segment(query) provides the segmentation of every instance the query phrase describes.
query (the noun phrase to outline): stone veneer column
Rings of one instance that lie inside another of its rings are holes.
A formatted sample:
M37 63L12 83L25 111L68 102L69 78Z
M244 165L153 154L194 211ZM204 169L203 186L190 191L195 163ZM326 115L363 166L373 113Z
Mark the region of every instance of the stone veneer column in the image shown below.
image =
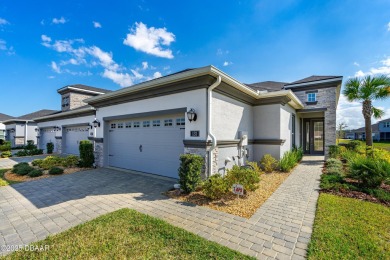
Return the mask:
M202 156L204 159L204 164L202 169L202 173L201 175L202 179L206 179L207 177L208 170L209 150L204 148L186 147L184 149L184 153L187 154L196 154ZM219 151L217 146L213 151L212 156L212 160L213 165L214 173L217 172L218 166L218 157Z
M58 154L62 154L62 137L55 137L55 149L56 147L55 152Z
M103 167L103 163L104 155L103 156L104 148L103 141L96 141L95 139L94 144L94 149L95 163L96 167Z
M25 145L24 138L25 137L15 137L15 146Z
M325 159L329 158L328 157L329 147L331 145L335 145L336 143L336 111L332 109L328 109L325 113L324 123L325 141Z

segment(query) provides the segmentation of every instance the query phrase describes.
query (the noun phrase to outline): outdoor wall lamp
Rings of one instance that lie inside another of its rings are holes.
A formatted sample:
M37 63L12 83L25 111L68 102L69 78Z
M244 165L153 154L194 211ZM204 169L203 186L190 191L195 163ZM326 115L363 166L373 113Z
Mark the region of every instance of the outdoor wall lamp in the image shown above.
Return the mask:
M95 118L96 119L92 122L94 127L96 127L94 128L100 127L100 121Z
M197 115L194 109L192 107L187 113L188 120L191 122L194 121L196 121L197 117Z
M58 126L54 126L54 130L56 131L60 131L61 129L62 128Z
M41 130L39 128L35 128L35 132L39 132Z
M11 133L14 133L15 131L14 127L13 129L12 127L10 130Z

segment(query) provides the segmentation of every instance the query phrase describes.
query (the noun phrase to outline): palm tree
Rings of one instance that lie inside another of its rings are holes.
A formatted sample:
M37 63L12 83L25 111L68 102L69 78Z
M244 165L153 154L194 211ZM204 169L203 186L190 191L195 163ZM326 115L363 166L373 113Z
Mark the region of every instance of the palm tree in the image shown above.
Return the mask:
M365 124L366 146L372 146L372 138L371 117L373 116L377 119L382 117L384 115L384 111L381 110L372 106L372 100L383 100L390 97L390 78L384 75L378 76L370 76L370 75L363 78L352 78L348 80L345 84L345 88L343 92L349 102L357 101L362 102L362 110L363 116L365 120Z

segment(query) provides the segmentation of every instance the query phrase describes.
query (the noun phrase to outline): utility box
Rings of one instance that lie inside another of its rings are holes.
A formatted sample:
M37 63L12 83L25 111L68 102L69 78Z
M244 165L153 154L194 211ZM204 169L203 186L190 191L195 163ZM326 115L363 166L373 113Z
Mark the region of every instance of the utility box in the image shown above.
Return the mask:
M238 139L242 140L242 146L247 146L248 144L248 135L247 131L238 131ZM246 138L244 137L245 135L246 137Z

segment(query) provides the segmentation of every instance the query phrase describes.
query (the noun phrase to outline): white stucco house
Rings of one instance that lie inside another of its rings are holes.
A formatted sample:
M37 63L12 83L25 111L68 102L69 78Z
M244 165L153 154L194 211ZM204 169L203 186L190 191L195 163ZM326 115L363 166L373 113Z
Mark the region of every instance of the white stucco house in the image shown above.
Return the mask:
M1 122L3 122L12 118L13 117L2 113L0 113L0 139L5 140L6 136L6 128L4 124Z
M88 139L94 142L96 162L97 166L129 169L154 174L178 178L179 154L188 153L201 154L205 159L205 176L218 172L223 173L226 169L246 161L259 161L264 154L268 153L279 159L295 146L302 147L307 154L326 154L328 146L336 143L336 109L342 81L341 76L313 76L290 83L268 81L249 84L244 84L212 66L186 70L115 91L110 91L77 85L68 86L57 91L62 95L62 112L55 114L36 118L39 130L39 142L43 149L48 140L56 143L55 150L59 153L77 154L78 141ZM64 109L64 102L72 103L77 94L83 94L78 105Z

